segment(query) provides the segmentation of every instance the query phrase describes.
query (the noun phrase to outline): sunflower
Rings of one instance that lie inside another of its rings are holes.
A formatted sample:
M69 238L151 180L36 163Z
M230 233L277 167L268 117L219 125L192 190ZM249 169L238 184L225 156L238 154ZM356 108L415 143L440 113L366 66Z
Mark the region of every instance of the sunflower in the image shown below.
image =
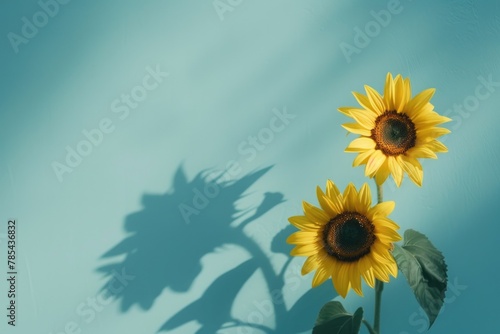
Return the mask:
M366 182L358 192L352 183L347 186L342 195L334 183L329 180L326 187L326 194L317 186L317 195L321 209L303 201L304 216L294 216L289 218L289 222L300 230L288 236L287 242L295 245L290 254L294 256L308 256L302 268L302 276L316 270L312 283L313 288L319 285L331 277L336 290L344 299L351 287L358 295L362 296L361 276L372 289L377 279L388 283L390 275L397 277L397 265L391 253L392 243L402 239L398 232L399 226L387 217L392 211L395 205L393 201L383 202L371 207L371 192Z
M349 123L341 125L348 131L361 136L352 141L345 151L359 153L352 164L355 167L366 163L365 176L374 177L378 185L382 185L391 173L398 187L402 181L404 172L406 172L412 181L420 187L423 183L423 170L418 158L437 158L436 153L447 152L447 148L437 138L451 132L447 129L435 126L452 120L440 115L433 110L434 106L429 102L436 89L426 89L412 98L409 78L403 79L400 74L393 78L389 72L386 78L383 98L376 90L365 84L366 95L354 92L354 96L362 108L350 107L340 107L339 111L354 119L357 123Z

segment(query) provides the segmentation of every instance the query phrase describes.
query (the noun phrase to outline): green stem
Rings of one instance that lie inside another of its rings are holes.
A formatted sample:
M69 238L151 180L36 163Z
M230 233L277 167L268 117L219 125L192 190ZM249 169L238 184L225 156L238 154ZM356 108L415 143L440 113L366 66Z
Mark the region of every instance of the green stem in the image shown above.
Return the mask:
M380 325L381 303L381 299L384 286L382 281L376 280L375 287L375 300L374 323L374 329L375 333L380 334ZM377 185L377 200L380 204L383 200L383 192L382 185Z
M367 328L370 334L377 334L377 332L375 332L375 331L369 323L369 322L364 319L362 321L363 323Z
M383 200L383 190L382 185L378 185L377 183L377 199L378 203L381 203Z
M383 286L383 282L376 280L375 287L375 306L374 325L374 329L377 334L380 334L380 324L381 304L381 300L384 284Z

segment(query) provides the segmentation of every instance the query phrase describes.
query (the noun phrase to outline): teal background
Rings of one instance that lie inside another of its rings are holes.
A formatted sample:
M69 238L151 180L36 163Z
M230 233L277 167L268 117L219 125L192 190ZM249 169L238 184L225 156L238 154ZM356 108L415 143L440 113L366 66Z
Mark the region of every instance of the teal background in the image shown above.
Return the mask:
M470 111L457 112L454 105L472 101L481 76L500 83L500 3L493 1L400 1L399 13L348 61L341 49L341 43L354 44L355 30L374 20L370 12L387 9L388 1L353 1L337 3L324 0L232 1L231 9L219 16L212 1L147 1L68 2L16 53L8 39L10 31L20 35L24 16L30 19L42 9L36 1L0 3L0 213L0 273L6 272L5 225L10 217L18 220L18 322L15 328L6 325L6 281L0 277L0 333L155 333L162 329L169 333L214 333L226 322L224 333L283 333L308 332L322 303L337 296L329 283L310 291L312 276L298 274L304 258L287 259L291 247L285 244L289 216L300 214L302 199L316 204L315 186L324 187L329 177L343 189L352 180L359 188L365 180L362 168L351 168L354 155L342 152L352 139L339 125L349 120L335 110L340 106L356 105L350 91L362 91L365 83L382 92L386 72L410 76L414 93L435 86L434 109L454 119L445 126L453 131L444 141L450 150L436 161L424 161L424 186L418 189L407 177L398 190L391 179L385 186L385 199L398 202L391 217L401 225L401 232L411 227L425 233L446 256L450 282L444 310L428 333L492 333L497 331L498 259L499 142L498 137L500 90L499 84ZM425 333L426 321L402 275L384 289L382 316L383 333ZM95 129L107 117L115 127L60 183L52 167L54 160L64 164L67 145L75 149L85 130ZM123 120L111 108L113 101L142 83L148 69L157 67L170 74ZM232 178L218 179L220 193L187 224L180 215L179 204L193 205L194 189L203 189L212 177L205 174L224 170L233 159ZM286 109L294 118L253 156L248 139L270 126L274 112ZM114 299L96 305L92 312L88 303L113 279L112 273L123 268L135 276ZM350 312L363 305L368 320L372 320L374 291L365 286L363 299L350 292L344 303ZM282 287L284 302L269 309L272 288ZM279 273L285 264L290 264L281 277L269 283L270 272ZM264 328L243 327L242 322L260 322Z

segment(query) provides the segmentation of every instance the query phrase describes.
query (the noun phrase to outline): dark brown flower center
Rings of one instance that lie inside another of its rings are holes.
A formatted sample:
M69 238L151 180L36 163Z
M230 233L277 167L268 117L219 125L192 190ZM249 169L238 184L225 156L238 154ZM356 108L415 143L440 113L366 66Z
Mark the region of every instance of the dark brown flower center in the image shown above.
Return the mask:
M327 223L323 232L323 243L328 254L344 262L354 262L361 258L370 252L370 248L375 240L374 227L370 220L366 217L356 212L344 212L334 217Z
M395 111L387 111L381 115L379 115L375 121L375 126L371 131L371 138L376 142L376 148L382 151L386 156L393 156L404 154L409 149L415 146L416 140L416 134L415 125L407 115L403 113L399 113Z

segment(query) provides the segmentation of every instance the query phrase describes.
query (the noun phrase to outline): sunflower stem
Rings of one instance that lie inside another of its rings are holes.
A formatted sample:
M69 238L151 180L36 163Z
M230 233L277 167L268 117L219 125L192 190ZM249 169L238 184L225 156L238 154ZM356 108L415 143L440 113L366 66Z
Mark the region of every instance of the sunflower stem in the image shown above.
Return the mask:
M376 280L375 287L375 305L374 326L374 331L378 334L380 334L380 324L381 304L381 300L384 284L383 286L383 282Z
M382 185L378 185L377 183L377 202L380 203L383 201L383 190Z
M376 280L375 287L375 300L374 323L373 330L374 328L375 333L380 334L380 323L381 305L381 301L383 289L384 287L383 282ZM380 204L383 200L383 192L382 185L377 185L377 200Z
M364 325L365 325L368 330L370 334L377 334L373 328L367 320L363 319L362 321Z

